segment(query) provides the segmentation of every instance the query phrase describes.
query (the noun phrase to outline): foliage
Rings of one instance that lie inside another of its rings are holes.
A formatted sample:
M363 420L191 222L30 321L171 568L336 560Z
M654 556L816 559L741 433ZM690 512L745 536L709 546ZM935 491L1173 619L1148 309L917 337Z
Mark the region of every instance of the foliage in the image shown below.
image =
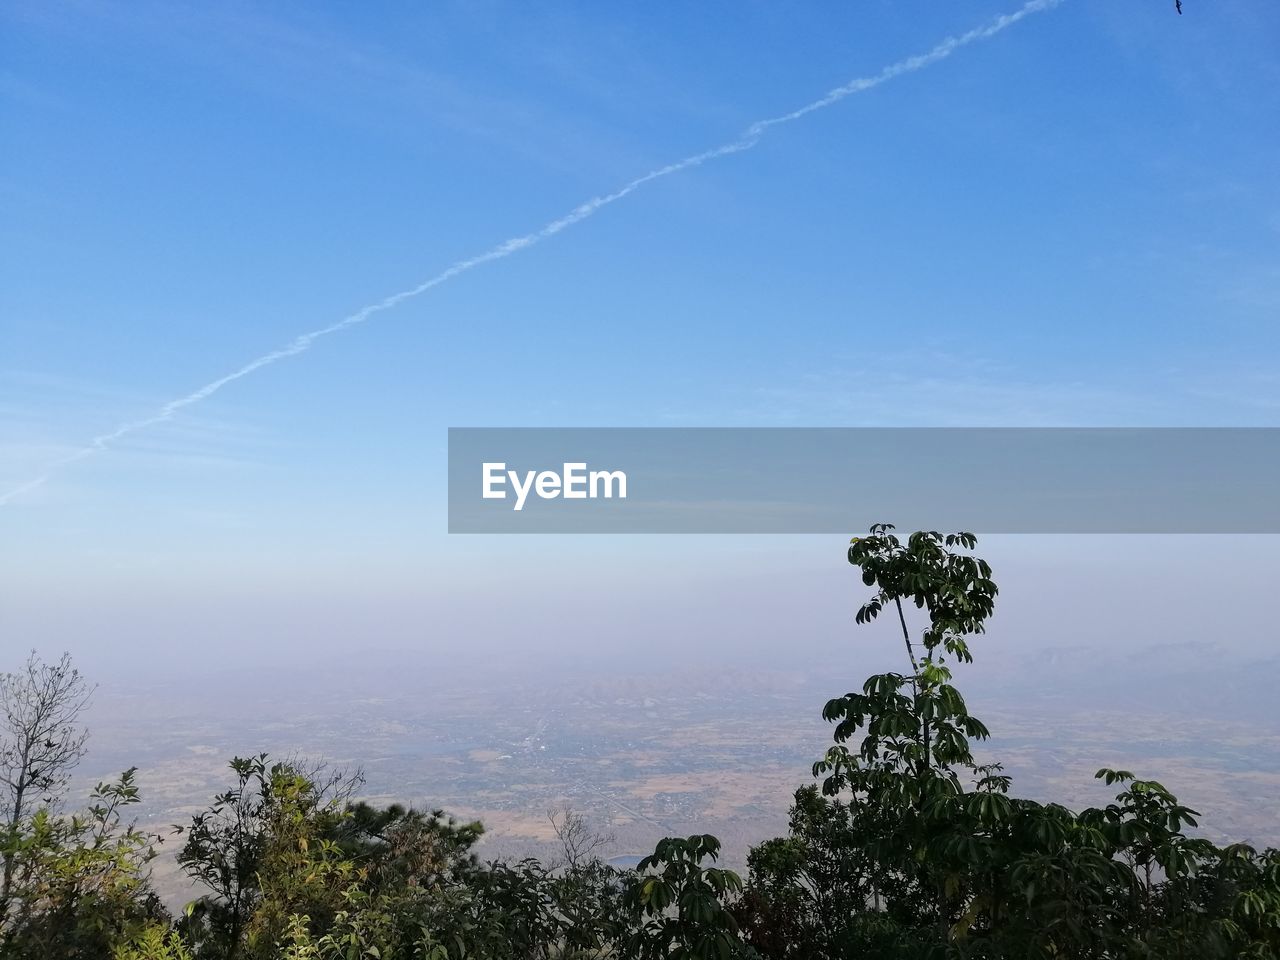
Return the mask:
M8 925L14 905L15 856L22 836L31 826L29 819L34 810L55 806L75 766L84 755L87 733L79 719L93 692L66 653L55 663L46 663L33 651L19 672L0 675L0 815L3 819L3 852L0 879L0 929Z
M32 815L23 831L6 847L12 863L11 909L0 939L0 956L56 960L96 960L109 954L114 946L165 915L147 882L145 865L153 856L158 838L121 823L121 810L139 801L133 770L128 770L115 782L98 784L92 792L87 810L64 817L44 806Z
M1198 817L1159 783L1104 769L1097 776L1124 789L1108 807L1080 812L1009 795L1011 781L996 764L976 764L970 742L989 736L953 685L949 662L972 663L971 639L984 632L997 592L988 564L969 553L977 542L971 534L914 533L903 543L886 524L851 542L847 556L874 592L857 613L857 622L868 623L888 609L896 615L912 672L870 676L861 689L828 702L823 715L834 724L835 745L813 767L823 789L797 792L789 837L764 843L752 852L751 881L738 911L749 940L767 956L1138 958L1274 956L1280 949L1276 852L1259 853L1241 845L1221 849L1187 833ZM913 606L924 615L924 624L911 632L906 610Z
M111 955L112 960L194 960L178 932L166 924L158 923L149 923L136 934L121 939L115 946Z
M628 942L632 955L639 958L671 958L675 960L706 960L740 955L737 921L722 901L743 889L740 878L732 871L702 865L702 860L718 858L721 843L712 835L696 835L686 838L667 838L658 842L654 852L639 863L637 870L640 875L628 886L627 902L643 919Z

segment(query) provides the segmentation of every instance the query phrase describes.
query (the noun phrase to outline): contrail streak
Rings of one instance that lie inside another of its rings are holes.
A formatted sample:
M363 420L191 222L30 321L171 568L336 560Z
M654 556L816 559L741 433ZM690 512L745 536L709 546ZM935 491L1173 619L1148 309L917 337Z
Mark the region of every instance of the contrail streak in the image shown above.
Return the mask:
M456 262L428 280L368 305L329 325L299 335L286 346L263 355L184 396L168 402L149 417L125 423L92 439L83 447L47 465L44 473L0 495L0 507L44 484L57 470L100 452L121 438L167 421L184 408L197 404L231 383L279 361L305 352L320 338L363 323L375 316L477 267L504 258L550 238L652 182L687 169L698 167L712 160L751 149L769 129L792 122L903 75L912 73L946 58L959 49L1002 32L1031 14L1055 8L1064 0L1029 0L1023 7L958 36L947 37L929 51L893 63L876 74L854 80L793 111L752 123L737 139L655 169L636 178L611 193L584 202L569 213L528 234L511 238L476 256Z

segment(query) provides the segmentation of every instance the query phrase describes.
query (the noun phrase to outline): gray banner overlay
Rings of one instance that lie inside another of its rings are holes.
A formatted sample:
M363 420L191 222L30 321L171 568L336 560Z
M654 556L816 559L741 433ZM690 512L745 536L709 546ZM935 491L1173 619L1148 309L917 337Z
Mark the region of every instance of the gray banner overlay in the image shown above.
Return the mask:
M965 530L980 533L1280 533L1280 428L450 428L449 433L449 529L451 533L789 533L858 534L874 522L891 522L904 529Z

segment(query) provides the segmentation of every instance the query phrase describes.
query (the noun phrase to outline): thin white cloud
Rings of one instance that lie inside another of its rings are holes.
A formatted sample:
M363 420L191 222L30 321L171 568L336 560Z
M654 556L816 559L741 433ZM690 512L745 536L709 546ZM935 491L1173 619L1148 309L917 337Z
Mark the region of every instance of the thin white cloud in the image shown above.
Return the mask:
M363 323L375 316L477 267L506 257L550 238L655 181L729 155L749 150L772 128L791 123L906 74L913 73L946 58L963 47L998 34L1032 14L1057 7L1063 0L1030 0L1023 7L958 36L947 37L929 51L900 60L867 77L857 78L790 112L754 122L737 139L647 172L608 194L589 200L565 215L528 234L513 237L476 256L459 261L421 283L366 306L336 322L300 335L287 345L260 356L188 394L164 404L154 415L125 423L92 439L84 446L48 464L41 474L0 494L0 507L43 485L57 471L106 449L122 438L171 420L177 413L212 396L227 385L279 361L306 352L319 339Z

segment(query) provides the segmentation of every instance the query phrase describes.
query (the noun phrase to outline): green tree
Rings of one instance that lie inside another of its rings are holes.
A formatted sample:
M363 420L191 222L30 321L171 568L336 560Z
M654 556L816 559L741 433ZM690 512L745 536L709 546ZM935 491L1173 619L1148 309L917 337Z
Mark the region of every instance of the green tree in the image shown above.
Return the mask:
M733 871L702 865L704 860L716 861L721 843L712 835L696 835L685 838L666 838L658 842L654 852L638 864L636 877L631 880L626 900L639 922L629 941L630 955L645 960L668 958L672 960L722 960L743 955L736 920L724 901L742 890L742 881Z
M1277 853L1237 845L1221 849L1188 833L1198 817L1161 784L1121 771L1099 770L1099 778L1124 788L1111 805L1079 812L1010 795L1011 781L997 764L977 764L970 743L989 736L952 683L951 665L972 662L970 644L992 614L997 593L988 564L971 554L977 540L970 534L915 533L902 542L886 524L851 542L848 557L874 592L857 613L861 624L891 610L901 630L910 672L873 675L860 689L828 702L823 714L834 723L835 744L813 768L823 790L798 792L789 836L763 844L751 853L752 879L737 909L751 943L767 956L1019 958L1197 958L1280 956L1280 891ZM908 621L924 614L914 631Z
M56 663L46 663L33 650L20 672L0 674L0 819L4 834L2 872L0 876L0 930L8 921L13 904L13 884L17 842L28 826L28 819L36 809L57 807L71 773L84 755L87 732L79 721L93 691L65 653Z
M304 773L299 762L269 762L266 754L248 758L235 758L229 763L236 783L215 798L212 806L194 817L177 862L210 892L189 906L182 926L189 942L196 946L198 954L224 960L269 954L293 914L307 914L320 924L327 923L340 908L342 894L357 867L341 841L356 842L353 834L342 832L346 801L359 782L359 775L333 774L319 783L316 770Z
M139 800L133 769L112 783L99 783L92 792L87 810L66 816L45 807L35 812L12 846L11 912L0 940L0 955L25 960L96 960L109 955L118 943L139 933L151 924L167 922L167 916L149 886L147 868L160 838L122 822L122 812Z

